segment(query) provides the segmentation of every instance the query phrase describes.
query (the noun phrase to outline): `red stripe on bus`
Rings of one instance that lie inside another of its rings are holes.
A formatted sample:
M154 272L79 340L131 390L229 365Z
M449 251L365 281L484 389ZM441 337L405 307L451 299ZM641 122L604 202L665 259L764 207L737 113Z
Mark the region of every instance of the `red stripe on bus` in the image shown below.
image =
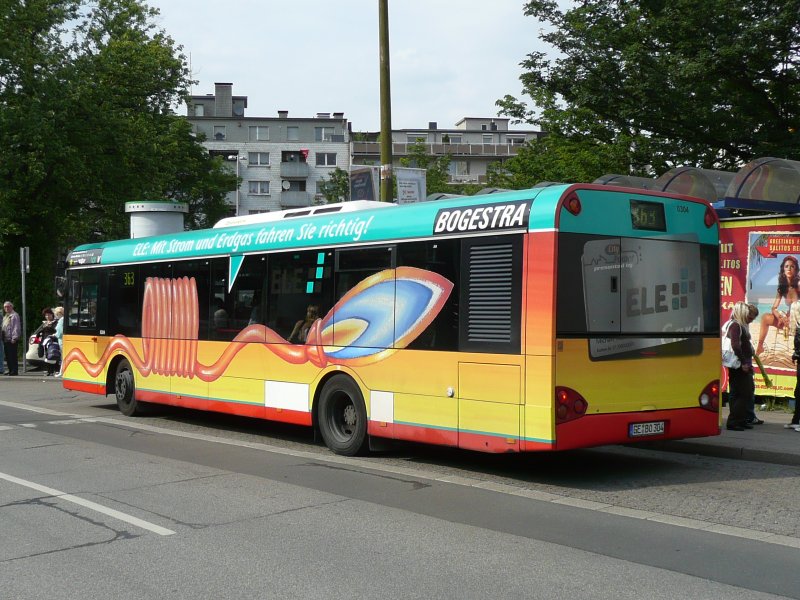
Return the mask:
M160 392L137 390L136 394L137 400L185 408L229 414L239 416L263 419L293 424L309 426L312 424L311 413L307 412L273 408L260 405L210 400L187 396L181 396Z
M395 423L391 424L387 424L386 428L380 427L378 422L370 421L368 430L370 434L379 437L388 437L384 432L390 425L393 429L395 439L416 442L448 446L458 446L458 431L425 427L421 426Z
M459 432L455 430L449 430L403 424L370 421L368 427L368 433L373 436L422 443L458 447L486 452L497 453L524 451L550 451L554 449L554 445L549 442L542 442L531 440L520 440L514 437L506 437L483 434ZM513 439L513 443L508 442Z
M588 415L556 426L556 450L563 450L613 444L620 444L719 435L719 414L698 407L657 411ZM634 423L658 422L665 421L665 433L656 435L635 437L629 437L629 426Z
M106 389L104 384L79 381L64 379L63 382L63 386L65 389L87 393L102 395L106 395Z
M459 432L459 448L473 450L490 453L507 453L520 451L519 438L515 437L494 436L476 433Z

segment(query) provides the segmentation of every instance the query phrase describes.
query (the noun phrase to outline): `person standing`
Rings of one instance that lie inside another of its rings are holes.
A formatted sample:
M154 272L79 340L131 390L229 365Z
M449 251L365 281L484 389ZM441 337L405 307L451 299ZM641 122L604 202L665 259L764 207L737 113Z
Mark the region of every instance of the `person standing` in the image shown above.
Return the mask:
M755 412L755 395L753 394L747 404L746 411L746 423L753 425L761 425L765 422L757 416ZM754 304L748 304L749 322L755 321L759 314L759 310Z
M55 336L58 342L60 351L60 359L58 363L58 371L55 376L60 377L62 376L63 366L63 337L64 315L63 307L59 306L54 309L54 314L57 320L55 331Z
M792 360L795 364L797 369L796 374L797 379L794 393L795 405L793 415L789 424L785 424L783 428L791 429L800 432L800 314L795 314L795 311L792 311L792 316L795 320L796 325L793 343L794 349L792 356Z
M20 317L14 310L13 303L7 300L4 304L4 310L5 314L3 318L2 325L4 351L7 364L8 364L9 376L18 376L18 359L17 350L19 341L22 335Z
M2 330L2 321L0 321L0 375L5 375L5 364L4 343L4 336Z
M729 402L729 414L726 426L728 430L741 431L754 428L751 424L747 423L747 407L754 394L753 358L754 352L748 327L753 318L748 304L740 300L734 306L730 321L727 328L726 335L730 340L732 349L741 364L738 368L728 367L729 379L731 383Z

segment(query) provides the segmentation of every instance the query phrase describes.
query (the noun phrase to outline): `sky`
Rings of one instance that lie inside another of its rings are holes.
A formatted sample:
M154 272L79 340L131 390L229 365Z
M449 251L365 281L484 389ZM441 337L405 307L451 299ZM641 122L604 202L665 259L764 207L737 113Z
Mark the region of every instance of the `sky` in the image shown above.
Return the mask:
M195 95L213 94L215 81L233 83L233 94L249 97L245 117L271 117L286 109L292 117L313 117L319 112L343 112L355 131L380 131L378 0L146 0L147 4L161 11L155 24L167 32L191 60ZM463 117L498 117L496 101L507 94L522 97L520 62L531 52L548 48L538 39L541 23L523 15L524 0L388 0L392 129L426 128L432 120L441 128L451 128ZM511 125L512 129L532 129L528 124Z

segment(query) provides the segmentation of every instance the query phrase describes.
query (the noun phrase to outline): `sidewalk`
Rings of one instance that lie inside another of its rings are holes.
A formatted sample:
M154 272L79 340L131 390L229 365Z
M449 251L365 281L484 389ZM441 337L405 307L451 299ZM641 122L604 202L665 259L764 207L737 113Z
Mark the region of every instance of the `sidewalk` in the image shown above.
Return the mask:
M791 413L779 411L757 411L757 416L766 422L762 425L754 425L753 429L740 432L726 430L724 424L727 418L728 408L723 406L723 421L722 430L719 436L672 441L642 443L635 445L653 450L694 454L724 458L746 460L794 466L800 466L800 432L784 428L784 424L789 423L791 419ZM30 381L36 380L61 386L61 379L56 377L48 377L44 370L29 371L23 374L20 366L19 378L0 377L0 381L16 379Z
M791 421L791 413L779 411L755 411L758 417L766 422L762 425L754 425L752 429L740 432L726 430L724 424L727 419L728 411L727 407L723 407L723 421L722 430L719 436L674 441L656 442L646 445L651 449L762 462L795 466L800 466L800 432L790 429L785 429L784 425Z

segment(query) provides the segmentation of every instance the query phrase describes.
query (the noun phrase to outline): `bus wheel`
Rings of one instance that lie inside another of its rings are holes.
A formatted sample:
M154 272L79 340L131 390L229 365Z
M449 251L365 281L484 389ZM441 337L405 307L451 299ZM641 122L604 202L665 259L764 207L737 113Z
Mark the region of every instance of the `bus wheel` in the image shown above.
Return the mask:
M318 412L318 421L320 432L327 447L338 455L353 456L360 454L367 448L367 417L365 405L360 389L352 379L342 376L337 376L326 382L320 394Z
M126 416L136 416L143 413L143 406L135 399L135 389L134 376L129 362L125 359L122 359L117 366L115 377L115 395L118 407L121 413Z

